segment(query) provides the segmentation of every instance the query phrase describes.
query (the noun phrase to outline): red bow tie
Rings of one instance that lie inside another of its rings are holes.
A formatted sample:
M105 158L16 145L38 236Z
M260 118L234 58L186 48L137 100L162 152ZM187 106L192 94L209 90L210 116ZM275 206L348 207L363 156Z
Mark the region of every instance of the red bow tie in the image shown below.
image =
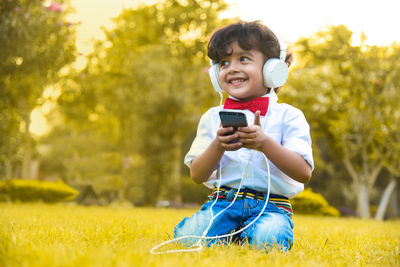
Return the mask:
M265 116L267 112L269 104L269 98L267 97L259 97L254 99L247 102L243 102L231 99L232 98L227 98L224 104L224 109L238 109L242 110L247 109L253 112L254 113L258 110L260 110L260 114L261 116Z

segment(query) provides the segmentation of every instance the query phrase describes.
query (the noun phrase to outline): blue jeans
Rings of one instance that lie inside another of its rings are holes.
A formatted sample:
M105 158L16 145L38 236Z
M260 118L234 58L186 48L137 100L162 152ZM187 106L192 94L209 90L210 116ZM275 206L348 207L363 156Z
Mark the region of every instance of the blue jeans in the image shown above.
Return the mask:
M262 215L248 228L232 237L219 238L215 239L207 239L203 242L209 246L213 244L225 244L229 242L237 242L239 243L248 242L250 246L260 249L269 249L276 246L285 251L289 250L292 246L294 240L293 235L293 223L289 217L272 203L268 204ZM206 235L208 237L219 236L237 231L252 222L258 215L265 204L265 201L252 199L241 199L234 202L232 206L216 217L213 222ZM211 214L210 209L214 199L204 204L199 211L189 218L185 217L175 228L174 233L174 238L186 236L201 236L208 226L211 219ZM230 201L222 200L218 200L212 208L214 216L232 203ZM195 244L199 240L195 238L179 239L179 243L188 246Z

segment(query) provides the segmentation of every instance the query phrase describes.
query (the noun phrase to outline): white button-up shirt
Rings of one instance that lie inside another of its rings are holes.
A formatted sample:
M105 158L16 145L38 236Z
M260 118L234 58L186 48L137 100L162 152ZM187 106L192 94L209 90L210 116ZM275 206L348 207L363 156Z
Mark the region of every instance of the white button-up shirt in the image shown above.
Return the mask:
M261 117L261 123L264 133L286 148L297 153L305 159L314 170L310 133L310 128L302 112L298 109L290 105L282 103L277 103L278 97L272 89L265 97L269 97L269 107L266 117ZM259 191L267 192L268 183L267 182L268 173L265 158L262 152L245 148L234 151L226 151L220 161L219 167L204 184L212 189L218 185L218 180L221 174L221 185L238 188L243 176L242 188L248 188ZM184 162L189 168L193 159L203 153L210 144L216 137L216 133L220 125L219 111L222 109L218 106L209 109L201 118L198 127L197 134L188 153L185 157ZM268 160L270 168L271 193L281 195L292 198L305 189L304 185L296 181L285 174L272 163ZM243 110L246 116L249 125L253 123L255 114L248 110Z

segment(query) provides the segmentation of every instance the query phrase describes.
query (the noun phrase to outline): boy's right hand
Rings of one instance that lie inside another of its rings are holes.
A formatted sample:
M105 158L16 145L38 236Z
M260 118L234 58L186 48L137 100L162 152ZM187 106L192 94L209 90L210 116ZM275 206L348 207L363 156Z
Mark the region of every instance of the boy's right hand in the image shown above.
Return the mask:
M243 144L239 142L234 142L235 138L237 140L239 136L234 132L234 128L232 127L225 127L227 128L220 127L217 132L216 140L220 148L225 151L234 151L239 149L243 147Z

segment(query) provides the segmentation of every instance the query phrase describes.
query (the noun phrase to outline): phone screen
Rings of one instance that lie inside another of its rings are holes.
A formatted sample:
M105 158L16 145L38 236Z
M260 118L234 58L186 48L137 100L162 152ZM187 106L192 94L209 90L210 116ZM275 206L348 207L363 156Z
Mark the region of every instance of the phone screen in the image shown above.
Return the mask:
M222 126L225 127L233 127L235 128L240 127L247 126L247 121L246 116L243 112L237 111L228 111L222 110L224 111L220 111L219 114Z

